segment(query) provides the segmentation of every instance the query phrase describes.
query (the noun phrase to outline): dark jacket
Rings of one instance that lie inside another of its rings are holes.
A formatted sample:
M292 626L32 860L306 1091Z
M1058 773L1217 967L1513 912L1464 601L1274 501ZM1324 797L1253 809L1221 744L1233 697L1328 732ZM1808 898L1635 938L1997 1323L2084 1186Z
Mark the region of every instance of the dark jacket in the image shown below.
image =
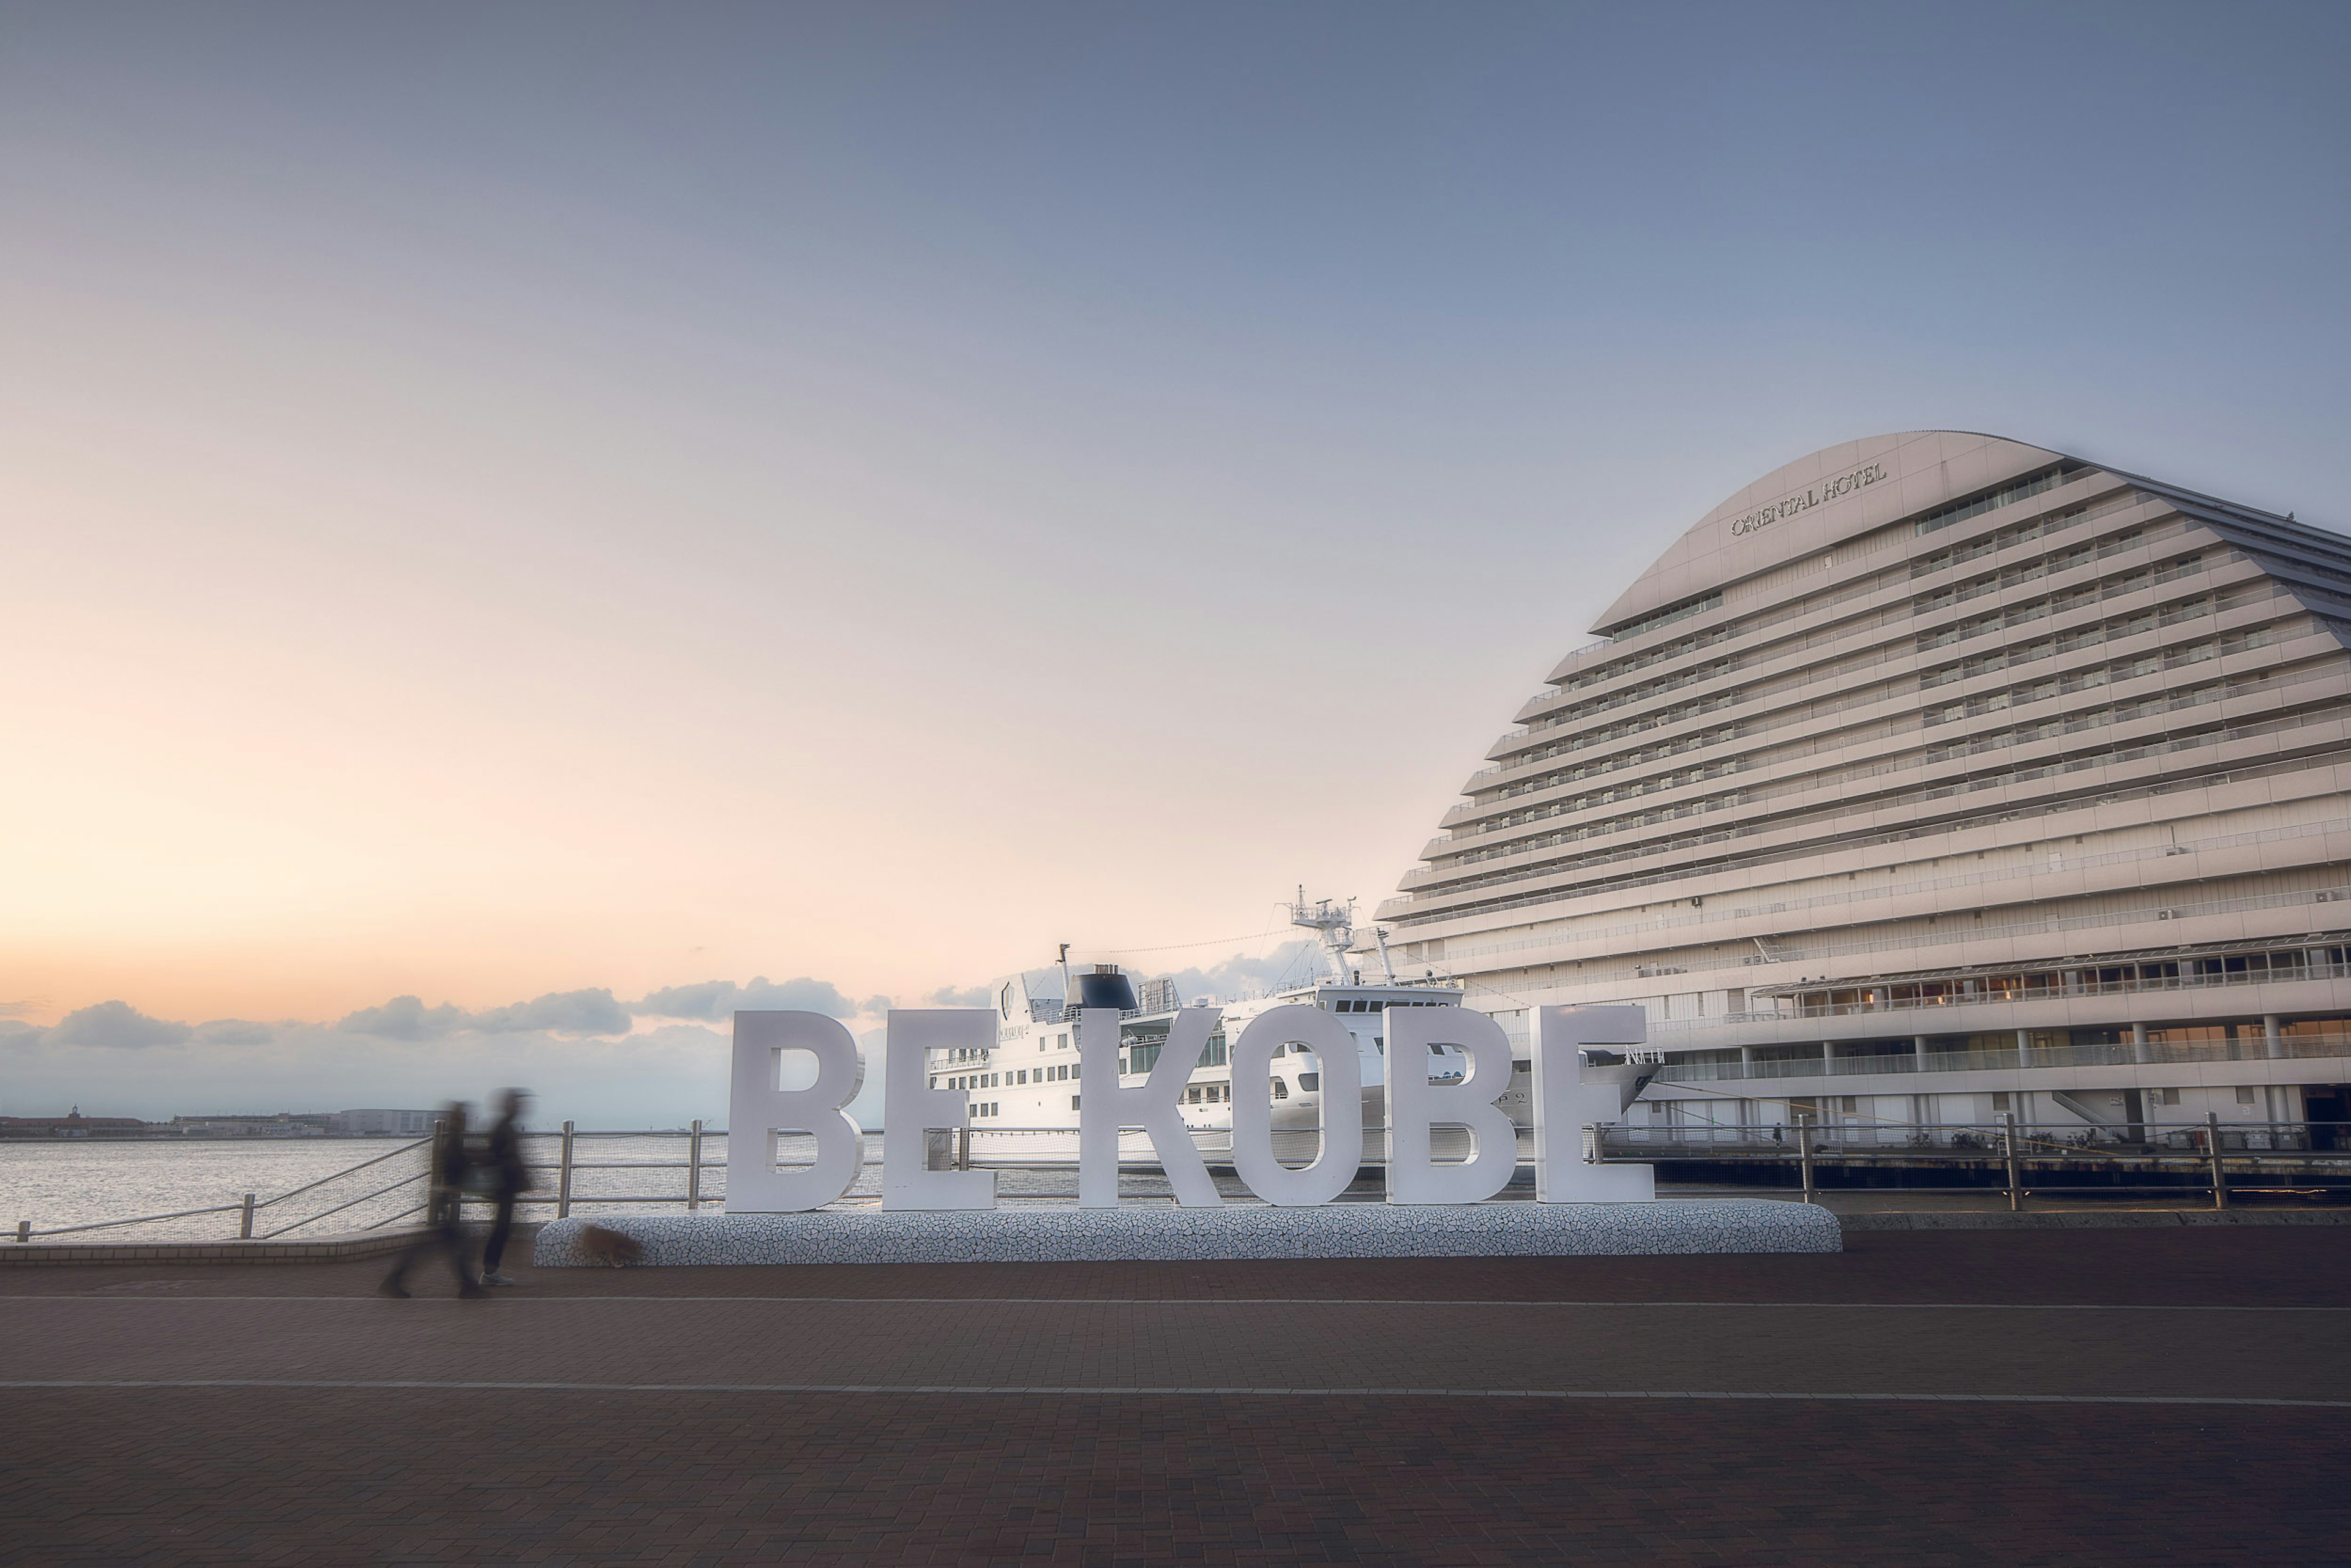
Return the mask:
M487 1136L483 1163L496 1172L496 1193L501 1198L510 1197L527 1191L530 1186L530 1178L522 1156L518 1121L507 1115L495 1124Z

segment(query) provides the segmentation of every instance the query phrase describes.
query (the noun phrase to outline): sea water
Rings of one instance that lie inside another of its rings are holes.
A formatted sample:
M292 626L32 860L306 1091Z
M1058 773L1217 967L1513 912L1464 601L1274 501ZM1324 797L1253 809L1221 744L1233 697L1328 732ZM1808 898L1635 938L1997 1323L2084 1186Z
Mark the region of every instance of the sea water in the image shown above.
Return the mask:
M12 1240L18 1220L30 1220L35 1232L241 1204L247 1192L256 1196L254 1234L300 1239L413 1222L424 1198L425 1146L418 1141L387 1138L0 1142L0 1236ZM573 1214L684 1212L688 1196L690 1140L686 1134L581 1134L574 1135L570 1207ZM236 1237L243 1216L233 1209L168 1219L145 1219L55 1238L92 1242L208 1239ZM554 1218L561 1134L532 1132L524 1148L538 1185L519 1213L526 1220ZM1075 1197L1076 1172L1062 1168L998 1170L998 1196L1006 1201ZM709 1212L724 1207L726 1138L714 1133L703 1138L699 1198ZM876 1202L881 1186L880 1135L868 1134L866 1164L846 1201ZM1121 1180L1126 1197L1165 1197L1170 1190L1159 1174L1129 1172ZM785 1135L778 1154L787 1164L812 1154L812 1140Z

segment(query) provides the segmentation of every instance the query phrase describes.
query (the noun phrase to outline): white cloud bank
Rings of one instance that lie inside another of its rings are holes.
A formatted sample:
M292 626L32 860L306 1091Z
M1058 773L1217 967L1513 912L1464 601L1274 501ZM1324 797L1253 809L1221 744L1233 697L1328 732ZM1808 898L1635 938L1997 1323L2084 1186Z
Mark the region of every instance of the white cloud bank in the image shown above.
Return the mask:
M867 1054L867 1080L852 1109L866 1125L878 1127L883 1071L882 1019L892 998L852 998L829 982L804 976L778 982L761 977L668 987L630 1002L601 988L559 992L478 1011L404 995L332 1021L219 1019L192 1023L152 1017L117 998L85 1007L44 1028L0 1013L0 1114L56 1115L77 1104L87 1113L165 1119L175 1114L336 1110L371 1106L425 1108L453 1098L483 1102L510 1083L534 1091L539 1125L571 1118L584 1127L622 1129L725 1124L731 1013L739 1009L802 1009L841 1019L856 1030ZM1259 957L1242 956L1175 975L1181 996L1245 995L1312 975L1311 943L1292 942ZM986 1006L990 993L982 987L942 987L921 998L924 1006Z
M538 1097L541 1124L571 1118L589 1127L626 1128L725 1123L730 1013L739 1008L801 1008L853 1021L886 1011L890 998L851 998L829 982L803 977L778 983L760 977L744 985L722 979L666 988L626 1003L603 988L561 992L478 1011L404 995L328 1021L219 1019L193 1023L152 1017L117 998L78 1009L47 1028L0 1015L0 1114L59 1114L77 1103L88 1113L164 1119L175 1114L335 1110L369 1106L428 1107L450 1099L484 1100L509 1083L529 1087ZM880 1071L878 1053L858 1109L878 1122Z

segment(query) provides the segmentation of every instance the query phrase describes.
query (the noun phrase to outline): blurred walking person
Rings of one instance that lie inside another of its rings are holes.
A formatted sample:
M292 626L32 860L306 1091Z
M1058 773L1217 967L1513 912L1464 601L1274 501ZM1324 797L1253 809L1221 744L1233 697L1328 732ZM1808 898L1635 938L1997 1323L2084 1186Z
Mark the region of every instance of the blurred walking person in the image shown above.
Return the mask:
M460 1285L460 1296L479 1299L491 1293L472 1275L460 1224L460 1207L471 1159L466 1145L466 1107L453 1102L443 1113L430 1153L430 1182L426 1231L400 1254L391 1272L379 1287L379 1294L403 1299L411 1295L404 1283L408 1270L419 1257L436 1249L444 1252Z
M517 1199L533 1185L521 1151L519 1118L528 1100L528 1092L516 1087L504 1091L500 1100L500 1117L487 1135L481 1162L486 1192L496 1202L495 1218L484 1253L482 1283L488 1286L512 1286L516 1281L502 1272L500 1265L512 1231Z

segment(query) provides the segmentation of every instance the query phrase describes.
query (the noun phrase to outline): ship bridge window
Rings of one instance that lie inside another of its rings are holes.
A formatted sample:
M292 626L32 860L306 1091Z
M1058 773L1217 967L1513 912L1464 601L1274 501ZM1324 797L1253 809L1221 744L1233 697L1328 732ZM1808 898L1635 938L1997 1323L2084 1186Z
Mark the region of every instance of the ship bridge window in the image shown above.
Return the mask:
M1298 1081L1301 1090L1310 1092L1319 1092L1320 1072L1303 1072L1299 1075Z
M1280 1078L1271 1079L1271 1097L1276 1101L1284 1100L1290 1097L1287 1086Z

